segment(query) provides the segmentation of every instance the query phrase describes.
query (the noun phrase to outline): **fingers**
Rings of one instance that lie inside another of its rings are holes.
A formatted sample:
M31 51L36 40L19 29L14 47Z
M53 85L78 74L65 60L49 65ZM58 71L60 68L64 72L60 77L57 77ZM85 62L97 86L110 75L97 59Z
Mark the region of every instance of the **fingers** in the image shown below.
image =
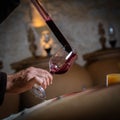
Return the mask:
M36 71L37 73L36 74L38 75L39 79L42 79L43 83L42 81L42 85L39 81L39 85L40 83L46 90L47 86L50 86L48 85L52 84L53 77L48 71L41 69L37 68L38 71Z
M35 79L37 83L38 84L42 86L42 87L46 89L48 85L49 86L51 83L52 85L52 79L53 81L52 77L48 77L50 76L46 74L43 78L43 76L39 76L35 77Z
M48 72L44 72L46 73L42 75L44 76L39 76L44 78L44 82L48 85L52 84L53 79L52 75Z
M47 88L48 85L49 87L50 83L48 79L48 78L43 77L39 76L41 77L38 76L36 76L29 81L32 82L33 86L35 84L37 84L41 86L45 89Z
M48 85L49 86L51 83L52 85L53 77L48 71L38 68L30 67L28 70L27 75L28 76L26 76L28 81L32 84L36 84L35 83L42 86L45 90L46 89Z
M52 85L53 77L48 71L38 68L30 67L26 69L18 72L18 73L13 74L8 77L8 81L10 82L7 82L7 91L11 92L12 93L22 93L28 90L32 89L32 87L36 84L41 85L45 90L51 83Z

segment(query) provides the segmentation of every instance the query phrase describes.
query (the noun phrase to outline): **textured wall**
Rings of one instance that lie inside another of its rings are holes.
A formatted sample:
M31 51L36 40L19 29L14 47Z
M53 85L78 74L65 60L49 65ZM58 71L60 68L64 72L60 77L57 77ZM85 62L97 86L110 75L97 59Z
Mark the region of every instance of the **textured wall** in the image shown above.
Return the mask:
M11 72L10 64L15 61L17 61L23 58L24 58L30 54L27 48L28 48L27 38L26 35L26 31L27 23L28 23L30 18L29 17L29 7L26 2L24 4L20 3L22 4L17 8L15 10L0 26L0 58L3 62L4 67L3 70L4 71Z
M44 0L44 4L49 13L52 17L56 24L68 40L73 48L74 48L78 51L79 57L77 61L80 65L84 64L82 57L83 54L88 53L101 48L101 47L99 43L98 26L98 22L102 22L106 32L106 37L107 39L108 40L108 26L111 24L115 27L116 31L116 38L119 40L120 36L119 31L120 33L120 13L119 15L120 9L120 2L117 0L95 0L90 0L92 1L86 0ZM9 73L13 72L10 67L10 64L17 61L21 60L31 55L29 50L29 46L27 38L27 30L29 25L31 21L31 12L32 14L31 8L29 2L29 0L21 0L21 4L0 26L0 60L2 60L4 64L4 66L3 71L7 71ZM120 41L117 41L117 46L120 46ZM108 41L107 42L106 44L108 48L109 46L110 48ZM57 39L53 36L55 41L57 42ZM39 37L38 33L35 37Z
M100 49L101 47L99 43L99 37L100 37L98 33L98 26L99 22L103 23L103 26L105 30L106 34L106 38L108 41L108 28L111 24L115 27L116 31L116 37L118 40L117 46L120 46L120 40L119 42L120 34L119 36L120 28L120 13L119 15L120 9L120 2L116 0L117 1L109 0L96 0L98 1L93 0L89 1L90 0L65 0L64 2L61 0L52 0L52 2L51 2L48 0L44 0L44 5L47 9L53 18L56 23L67 38L72 46L72 47L77 49L80 57L79 58L78 62L81 64L83 63L82 60L81 55L88 52L93 51L97 49ZM108 47L110 47L108 42L107 40L106 45Z

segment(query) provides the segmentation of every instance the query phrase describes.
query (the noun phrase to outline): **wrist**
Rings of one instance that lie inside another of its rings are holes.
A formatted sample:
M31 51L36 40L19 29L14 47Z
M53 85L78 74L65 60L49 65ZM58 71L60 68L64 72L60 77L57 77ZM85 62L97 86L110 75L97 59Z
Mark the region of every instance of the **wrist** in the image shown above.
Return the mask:
M12 79L13 79L12 75L7 75L7 81L6 88L6 92L9 92L12 87Z

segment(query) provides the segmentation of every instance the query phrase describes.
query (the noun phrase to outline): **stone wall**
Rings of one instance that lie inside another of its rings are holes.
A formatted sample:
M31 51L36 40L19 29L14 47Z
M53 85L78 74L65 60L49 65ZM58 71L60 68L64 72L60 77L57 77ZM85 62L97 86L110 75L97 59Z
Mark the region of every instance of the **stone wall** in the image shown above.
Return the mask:
M72 47L76 49L78 53L79 57L78 58L77 63L83 66L85 62L82 57L83 54L91 52L102 48L99 42L98 25L100 21L102 23L105 30L105 36L107 40L106 43L106 47L110 47L109 43L108 42L108 28L111 23L115 28L116 32L116 39L118 40L117 44L120 48L120 42L119 40L120 36L119 31L120 33L120 13L119 15L120 9L120 2L117 0L110 0L112 1L106 0L90 0L92 1L86 0L44 0L43 4L49 13L56 24L65 36ZM27 30L32 20L32 11L34 7L31 4L29 0L21 0L21 3L19 7L1 24L0 25L0 58L3 62L3 66L4 66L2 70L7 72L10 73L14 71L10 68L10 64L23 59L27 57L31 56L31 54L29 50L29 45L27 35ZM52 36L59 47L59 44L57 40L52 33ZM36 33L36 39L40 38L40 34Z

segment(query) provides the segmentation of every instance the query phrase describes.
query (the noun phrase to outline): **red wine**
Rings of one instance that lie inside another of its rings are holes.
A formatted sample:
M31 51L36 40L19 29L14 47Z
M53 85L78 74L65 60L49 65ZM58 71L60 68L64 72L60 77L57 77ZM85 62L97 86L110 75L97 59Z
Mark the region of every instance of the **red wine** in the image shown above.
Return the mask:
M55 24L51 18L45 10L41 4L39 0L31 0L34 5L38 11L45 21L56 37L59 41L65 48L65 50L69 53L71 50L72 52L72 49L70 45L65 38L58 28Z
M72 51L72 49L67 41L63 35L57 27L54 22L50 19L51 20L47 20L46 22L49 27L53 32L56 37L61 43L65 48L66 51L68 52Z
M68 55L65 61L63 65L62 63L62 66L61 66L55 63L59 63L58 61L61 59L60 57L56 58L55 57L56 61L56 62L54 60L54 62L50 64L50 73L55 74L62 74L67 72L70 68L77 57L77 54L73 52L70 52L69 57Z

